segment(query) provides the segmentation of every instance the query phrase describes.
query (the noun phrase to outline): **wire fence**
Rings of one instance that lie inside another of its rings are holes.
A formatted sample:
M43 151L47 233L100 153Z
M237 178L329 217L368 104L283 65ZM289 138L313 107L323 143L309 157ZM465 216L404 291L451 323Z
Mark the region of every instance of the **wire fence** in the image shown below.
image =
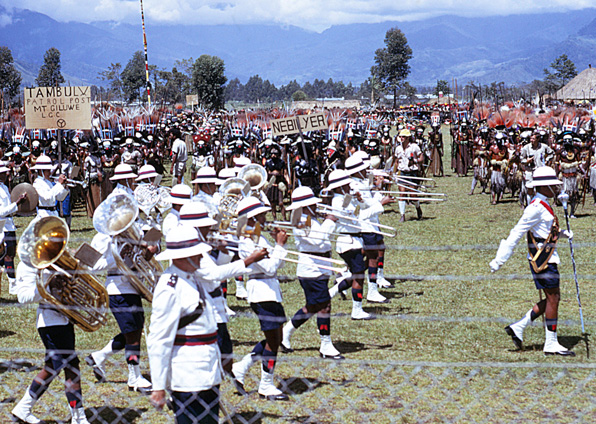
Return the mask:
M260 400L256 392L259 379L256 366L244 381L249 395L238 395L230 379L226 378L221 385L220 422L234 423L289 422L324 423L473 423L520 422L594 423L596 419L596 364L486 363L464 362L457 363L371 360L352 360L334 361L311 358L281 356L276 371L277 385L291 397L286 403ZM107 362L108 382L96 383L89 369L82 368L82 382L85 412L90 422L96 424L173 422L173 414L170 410L159 411L152 407L147 397L127 390L123 362L112 358ZM22 358L0 362L0 420L10 422L12 409L27 389L38 368L42 365L40 360ZM33 412L39 418L51 423L65 422L70 417L61 384L55 382L34 406ZM44 352L32 350L24 354L41 357ZM1 349L2 356L13 356L15 351Z

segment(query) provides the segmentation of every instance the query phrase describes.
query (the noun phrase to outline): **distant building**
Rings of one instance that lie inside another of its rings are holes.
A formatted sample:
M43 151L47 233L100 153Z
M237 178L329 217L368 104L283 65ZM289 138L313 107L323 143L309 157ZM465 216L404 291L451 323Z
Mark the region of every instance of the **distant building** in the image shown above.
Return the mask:
M566 85L557 91L555 96L558 100L579 102L578 101L586 100L591 101L596 100L596 70L589 65L589 67L580 73L566 84Z
M351 100L329 99L318 99L314 100L296 101L292 104L295 109L306 109L321 108L325 107L330 109L331 108L342 108L355 109L360 108L361 104L359 100Z

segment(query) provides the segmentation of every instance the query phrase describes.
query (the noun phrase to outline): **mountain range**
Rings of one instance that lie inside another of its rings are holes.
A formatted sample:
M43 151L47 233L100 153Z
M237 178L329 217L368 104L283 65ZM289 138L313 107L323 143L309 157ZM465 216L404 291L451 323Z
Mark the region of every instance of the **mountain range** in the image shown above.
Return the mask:
M198 57L203 54L216 55L225 61L227 79L238 78L244 84L250 76L257 75L279 86L296 79L300 83L317 79L351 82L357 86L369 76L376 49L384 47L384 37L388 29L396 26L404 32L413 51L409 81L413 86L434 86L439 78L451 82L455 77L460 85L470 81L486 83L503 81L507 84L517 84L543 78L543 69L564 52L576 65L578 73L596 61L596 8L570 12L472 18L453 16L443 16L412 22L390 22L334 26L320 33L292 26L250 25L183 26L146 24L149 63L170 70L176 60ZM0 5L0 15L11 15L11 21L0 27L0 44L10 48L25 85L32 85L47 49L54 46L60 50L63 75L71 85L103 84L97 75L112 63L120 62L124 67L135 51L143 49L141 26L111 22L59 22L45 15L27 10L3 10Z

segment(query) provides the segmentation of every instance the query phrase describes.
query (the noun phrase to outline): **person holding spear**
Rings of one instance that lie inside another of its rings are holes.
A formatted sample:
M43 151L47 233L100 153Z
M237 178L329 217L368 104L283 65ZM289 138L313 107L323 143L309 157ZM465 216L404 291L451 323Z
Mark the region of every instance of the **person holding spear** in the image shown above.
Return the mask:
M534 188L536 193L529 205L525 208L524 213L506 240L502 240L495 257L490 263L491 272L496 272L508 259L512 254L515 247L524 234L527 234L530 267L534 280L536 288L544 291L546 298L539 301L517 322L506 327L505 330L512 339L518 349L522 350L523 331L530 323L543 314L545 315L545 341L543 350L546 355L574 356L574 353L558 343L557 332L558 307L560 299L559 277L558 266L560 261L556 248L556 242L561 235L570 239L574 236L571 231L567 230L560 231L557 218L547 200L556 196L562 183L556 176L555 170L547 166L543 166L535 169L533 173L533 181L528 183L529 188Z

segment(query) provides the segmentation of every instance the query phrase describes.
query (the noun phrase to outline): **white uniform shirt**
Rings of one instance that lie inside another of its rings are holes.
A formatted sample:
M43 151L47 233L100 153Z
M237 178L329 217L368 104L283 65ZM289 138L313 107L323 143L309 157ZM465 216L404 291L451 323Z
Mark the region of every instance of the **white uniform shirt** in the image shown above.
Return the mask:
M547 198L537 192L532 201L525 209L522 216L516 225L511 231L507 239L501 241L495 259L499 266L505 263L512 254L515 247L521 238L530 230L535 238L547 239L555 217L542 205L540 201L547 203ZM561 263L556 248L548 262L556 264ZM543 243L538 243L537 249L541 247ZM532 258L528 253L528 259Z
M268 301L282 302L282 296L280 286L277 277L277 271L283 264L282 260L287 254L286 250L281 246L276 244L270 253L269 258L250 265L250 274L246 285L249 303L256 303ZM261 235L257 243L253 242L250 238L242 237L239 243L239 256L242 260L261 247L271 248L271 244Z
M340 235L336 241L336 251L340 254L353 249L361 249L363 246L361 237L355 237L348 235ZM336 193L332 200L332 208L339 210L343 210L344 215L353 215L356 207L354 200L345 208L343 208L344 195ZM346 220L341 219L336 222L336 227L335 231L341 233L360 233L361 229L356 224L352 225Z
M250 271L249 269L244 267L244 263L241 264L231 263L232 256L219 251L216 259L208 253L202 256L198 273L211 272L212 280L205 280L203 286L207 292L212 296L217 323L228 323L228 316L226 310L226 300L223 295L221 287L221 282L228 279L242 275ZM233 273L242 265L243 269L241 273ZM219 270L219 276L213 274L213 270Z
M312 218L310 231L307 233L307 229L295 228L293 231L296 248L298 252L313 253L324 253L331 252L332 246L329 236L334 230L336 226L335 222L326 218L321 225L316 218ZM319 268L315 265L321 265L330 266L329 262L313 258L300 255L299 260L301 263L297 265L296 272L296 277L311 279L332 275L332 271ZM302 214L301 223L305 223L308 215Z
M363 233L379 230L377 226L370 224L380 223L379 215L385 211L378 197L374 195L375 193L371 191L371 188L367 181L356 178L352 178L351 189L355 192L359 192L362 198L362 202L355 201L361 208L358 218L364 221L361 226Z
M67 317L61 313L47 305L39 293L37 286L37 281L39 270L29 266L21 261L17 267L16 273L17 295L19 303L39 303L37 314L36 324L37 328L63 325L67 325L69 321ZM43 270L40 277L46 281L51 275L51 271Z
M410 158L418 158L421 153L420 147L416 143L410 142L405 150L401 144L396 147L395 155L398 160L398 171L414 171L418 170L418 162L413 162L410 166Z
M219 278L223 275L221 270L216 268L203 269L191 274L172 265L161 275L154 292L150 329L147 342L153 390L164 390L169 387L172 391L191 392L207 390L221 382L220 353L217 343L191 346L187 345L179 346L174 345L176 335L193 336L215 334L217 330L213 300L207 293L203 285L200 289L196 284L203 284L213 278ZM205 302L203 314L194 321L181 329L178 329L179 319L194 312L201 298ZM239 275L246 271L243 261L238 261L229 265L229 272L235 275Z
M164 238L170 231L178 226L180 222L180 212L174 209L171 209L164 219L162 226L162 231Z
M124 276L117 266L113 255L112 244L112 237L101 233L97 233L92 240L91 246L98 251L102 255L93 268L94 272L99 273L107 271L106 284L105 284L108 295L135 294L139 294L135 287L130 283L129 279Z
M41 176L39 176L34 180L33 186L38 193L39 201L38 205L44 207L55 207L57 201L63 201L68 195L68 189L61 184L48 180ZM57 211L54 211L38 208L37 217L55 216L59 216Z
M16 231L13 219L10 215L16 213L18 209L16 202L12 203L9 191L6 185L0 182L0 230L2 227L4 231Z

